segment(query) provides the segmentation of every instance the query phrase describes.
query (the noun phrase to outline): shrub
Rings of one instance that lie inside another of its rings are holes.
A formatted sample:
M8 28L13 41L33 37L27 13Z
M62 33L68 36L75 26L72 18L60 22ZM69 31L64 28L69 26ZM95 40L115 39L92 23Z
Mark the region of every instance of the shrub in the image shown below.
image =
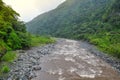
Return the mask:
M29 48L31 45L31 38L30 34L27 33L17 32L18 36L20 37L21 43L22 48Z
M3 39L6 34L6 32L0 31L0 38Z
M7 73L11 70L10 69L7 65L5 65L1 68L1 72L3 73Z
M115 57L120 58L120 44L112 44L106 48L106 50L107 52Z
M18 37L16 33L12 32L12 34L11 32L7 40L7 45L14 50L15 49L20 49L21 47L21 41L19 37Z
M0 39L0 58L8 51L6 50L11 50L5 43L4 41Z
M16 57L17 56L15 52L11 51L7 52L1 59L3 61L8 62L12 62Z

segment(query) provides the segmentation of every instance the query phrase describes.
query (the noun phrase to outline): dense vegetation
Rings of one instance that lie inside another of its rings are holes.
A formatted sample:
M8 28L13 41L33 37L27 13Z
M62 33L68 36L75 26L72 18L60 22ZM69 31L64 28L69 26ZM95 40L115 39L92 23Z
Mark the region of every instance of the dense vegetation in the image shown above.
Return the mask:
M51 11L44 14L38 16L34 19L25 25L27 25L27 30L32 33L36 34L49 35L60 37L76 39L81 39L86 40L96 45L102 50L105 52L110 54L118 58L120 58L120 0L66 0L66 1L55 9Z
M37 46L35 45L50 43L54 41L54 40L48 37L36 36L38 37L29 34L27 33L25 25L23 21L20 21L18 17L19 17L19 14L13 10L10 6L6 5L2 0L0 0L0 75L2 71L3 72L8 72L10 70L8 66L7 67L8 62L9 62L13 61L16 57L17 53L16 55L16 51L15 53L14 50L19 49L27 49L32 46Z
M14 11L10 6L8 6L1 1L3 0L0 0L0 57L1 57L8 51L17 49L26 48L30 46L30 41L29 43L30 39L29 41L30 38L26 31L26 28L24 22L23 22L18 19L19 15L19 14Z
M26 48L30 47L31 43L30 42L30 36L27 34L26 29L24 22L23 22L18 19L19 15L18 13L14 11L11 7L6 5L2 0L0 0L0 63L1 63L0 66L0 75L2 71L3 72L8 72L10 70L6 63L1 62L2 61L6 62L10 62L14 60L16 57L16 53L14 52L11 51L13 50L19 49Z

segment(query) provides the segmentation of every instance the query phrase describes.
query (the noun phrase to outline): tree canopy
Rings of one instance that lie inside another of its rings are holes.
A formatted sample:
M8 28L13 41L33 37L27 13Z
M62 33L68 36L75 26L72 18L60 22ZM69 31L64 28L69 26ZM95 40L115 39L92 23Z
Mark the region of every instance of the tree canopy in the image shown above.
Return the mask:
M22 48L29 47L30 44L31 43L27 42L31 40L27 40L29 39L29 35L27 34L26 29L24 22L20 21L18 18L20 15L9 6L5 4L2 0L0 0L0 57L2 57L7 51L12 50L18 49Z

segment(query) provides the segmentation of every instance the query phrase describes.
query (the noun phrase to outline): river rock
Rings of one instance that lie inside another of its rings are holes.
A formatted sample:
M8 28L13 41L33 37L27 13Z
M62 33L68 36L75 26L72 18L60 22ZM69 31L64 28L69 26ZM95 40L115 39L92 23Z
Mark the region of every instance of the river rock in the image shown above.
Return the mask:
M38 64L37 66L33 66L33 70L37 71L35 70L41 70L41 68Z

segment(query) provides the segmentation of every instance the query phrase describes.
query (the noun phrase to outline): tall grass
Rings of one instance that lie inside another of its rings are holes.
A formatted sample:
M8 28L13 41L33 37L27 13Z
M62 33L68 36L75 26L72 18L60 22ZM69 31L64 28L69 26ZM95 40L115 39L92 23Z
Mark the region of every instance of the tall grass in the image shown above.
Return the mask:
M8 51L1 59L2 61L7 62L13 62L16 58L17 54L16 53L12 51Z
M55 42L55 40L53 38L45 36L33 36L32 34L31 41L31 46L38 46L46 44Z

